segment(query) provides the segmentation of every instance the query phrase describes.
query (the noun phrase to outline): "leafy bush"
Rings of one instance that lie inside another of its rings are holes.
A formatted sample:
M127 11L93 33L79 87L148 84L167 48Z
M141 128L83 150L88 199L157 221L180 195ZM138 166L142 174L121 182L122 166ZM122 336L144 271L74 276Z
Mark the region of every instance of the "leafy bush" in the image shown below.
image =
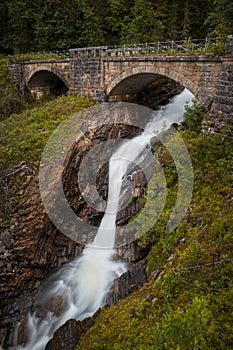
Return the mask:
M203 108L199 101L197 99L193 99L192 101L192 105L191 106L187 105L185 107L185 112L184 117L185 123L190 131L195 131L193 132L199 133L201 130L202 126L202 122L205 115L205 113L203 110Z
M146 349L171 350L185 350L189 349L196 350L203 349L208 349L208 339L214 332L214 327L213 316L211 312L208 308L208 303L206 299L195 296L193 299L191 304L187 305L185 309L179 307L175 310L171 309L164 314L160 323L152 332L153 340L153 345Z
M18 113L22 111L25 107L25 103L19 98L18 92L16 86L9 76L8 69L6 63L6 58L0 56L0 121L10 116L10 114L14 113Z

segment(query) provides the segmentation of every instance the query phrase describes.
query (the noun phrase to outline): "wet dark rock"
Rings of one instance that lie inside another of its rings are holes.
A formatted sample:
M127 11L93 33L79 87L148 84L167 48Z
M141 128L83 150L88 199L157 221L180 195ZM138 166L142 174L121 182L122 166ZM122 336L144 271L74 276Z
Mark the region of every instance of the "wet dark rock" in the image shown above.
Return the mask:
M87 332L94 324L99 315L100 309L93 316L81 321L69 320L54 333L53 337L46 346L45 350L74 350L78 343L81 336ZM122 275L114 281L114 284L106 299L106 305L112 306L116 303L121 299L126 297L130 294L139 289L143 285L146 280L146 263L145 259L140 261L135 264L130 265L129 270Z
M4 254L6 250L6 249L5 245L1 242L0 243L0 254Z
M59 350L63 349L70 350L74 350L78 341L78 335L76 323L76 320L72 319L70 320L69 320L54 333L53 337L46 346L44 350Z
M161 77L151 84L145 89L143 91L139 96L137 103L141 104L152 109L157 110L159 107L167 104L171 98L178 94L182 92L184 88L178 83L166 77Z
M11 235L7 232L3 232L2 234L1 232L0 238L0 242L2 242L8 250L9 247L10 249L11 243Z
M81 336L87 332L94 324L95 320L99 315L100 310L99 310L91 317L87 318L82 321L77 321L73 319L69 320L63 325L55 332L53 337L48 343L45 348L45 350L74 350L76 347Z
M64 307L64 304L62 295L55 295L57 296L53 296L49 303L48 308L49 311L53 313L57 316L59 316L61 313Z
M110 306L114 305L117 301L126 297L133 292L141 288L147 278L146 273L146 263L145 259L141 261L140 261L135 264L131 265L127 271L119 278L114 281L114 284L112 289L106 299L106 304L110 305Z

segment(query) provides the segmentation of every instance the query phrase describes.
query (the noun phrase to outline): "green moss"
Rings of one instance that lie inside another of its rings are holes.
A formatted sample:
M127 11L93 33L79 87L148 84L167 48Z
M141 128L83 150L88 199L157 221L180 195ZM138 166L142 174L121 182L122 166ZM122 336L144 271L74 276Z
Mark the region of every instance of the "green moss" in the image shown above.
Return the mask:
M63 96L54 100L42 103L40 101L39 106L29 109L19 115L15 114L1 122L0 127L0 171L14 166L24 160L30 166L36 167L37 165L44 147L52 131L64 120L69 116L77 112L94 104L94 101L83 97L70 95L68 96Z
M96 102L83 97L70 95L65 96L49 101L38 101L34 102L36 106L33 108L28 108L23 114L14 114L0 123L0 200L0 215L3 219L0 223L0 230L8 231L10 227L10 223L11 215L20 209L20 204L30 198L30 191L23 192L37 170L42 153L47 141L51 134L63 120L77 112L94 104ZM20 169L20 164L23 164L28 167L24 175ZM18 172L14 174L16 168ZM13 197L13 203L10 202Z
M69 57L69 52L63 51L57 51L52 52L41 52L29 53L21 54L17 56L9 57L9 59L14 60L18 61L16 62L21 62L31 60L36 60L55 59L64 59Z

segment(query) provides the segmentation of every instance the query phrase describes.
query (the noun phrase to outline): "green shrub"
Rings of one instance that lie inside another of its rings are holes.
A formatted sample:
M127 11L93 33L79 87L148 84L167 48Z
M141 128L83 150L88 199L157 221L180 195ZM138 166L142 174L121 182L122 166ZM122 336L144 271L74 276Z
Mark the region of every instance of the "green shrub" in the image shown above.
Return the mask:
M204 118L205 114L205 113L202 106L198 100L197 99L193 99L192 101L192 105L191 106L187 105L185 107L185 112L184 117L185 123L190 131L193 131L197 133L200 133L202 126L202 122Z
M203 298L196 296L193 299L191 304L187 305L185 309L180 307L175 310L171 309L166 312L158 326L152 331L153 341L153 345L148 347L147 349L166 350L200 350L209 349L208 344L208 339L214 332L214 327L213 316L208 307L208 302Z

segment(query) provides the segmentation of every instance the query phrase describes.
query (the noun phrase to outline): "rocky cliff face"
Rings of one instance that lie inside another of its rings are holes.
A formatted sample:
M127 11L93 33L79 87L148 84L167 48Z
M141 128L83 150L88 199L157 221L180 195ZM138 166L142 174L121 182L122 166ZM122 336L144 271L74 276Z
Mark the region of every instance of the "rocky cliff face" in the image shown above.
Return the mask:
M18 321L26 314L26 311L31 302L31 299L38 289L42 280L48 273L62 264L72 259L81 253L83 247L70 240L65 236L61 234L54 228L46 214L41 203L40 198L37 177L30 186L30 200L25 202L20 211L11 221L11 231L14 235L14 239L9 242L9 237L6 233L1 236L3 245L5 236L5 240L4 253L1 257L1 278L2 282L1 287L1 337L4 349L14 342L13 334Z
M28 186L24 191L24 197L28 198L11 221L10 230L4 232L1 236L0 258L2 267L1 274L2 283L0 287L2 301L1 308L1 322L0 331L3 347L6 348L10 345L15 344L14 333L17 324L25 315L32 302L33 297L38 290L44 277L65 263L80 255L83 249L83 245L72 240L60 233L51 222L47 215L41 202L38 181L38 176L35 176ZM105 126L85 136L89 143L84 143L81 141L73 146L69 153L66 166L63 173L64 190L68 201L73 210L85 220L93 225L98 225L103 214L92 210L92 208L87 206L77 186L77 172L82 155L87 151L86 144L91 148L99 140L105 140L119 134L120 127L122 137L132 136L134 134L140 132L139 128L129 128L128 125L117 124L114 126ZM119 254L131 264L145 256L135 244L119 249ZM120 213L119 221L123 224L130 216L134 214L140 209L140 205L134 204ZM101 182L107 183L107 169L102 169L98 176L97 187L101 194ZM21 329L19 339L20 343L24 344L26 336L26 331ZM137 284L136 279L132 284Z
M169 100L170 99L176 95L182 92L184 88L178 83L173 80L166 77L160 77L160 78L156 80L144 89L139 96L138 99L137 103L138 103L155 110L160 106L167 104Z

